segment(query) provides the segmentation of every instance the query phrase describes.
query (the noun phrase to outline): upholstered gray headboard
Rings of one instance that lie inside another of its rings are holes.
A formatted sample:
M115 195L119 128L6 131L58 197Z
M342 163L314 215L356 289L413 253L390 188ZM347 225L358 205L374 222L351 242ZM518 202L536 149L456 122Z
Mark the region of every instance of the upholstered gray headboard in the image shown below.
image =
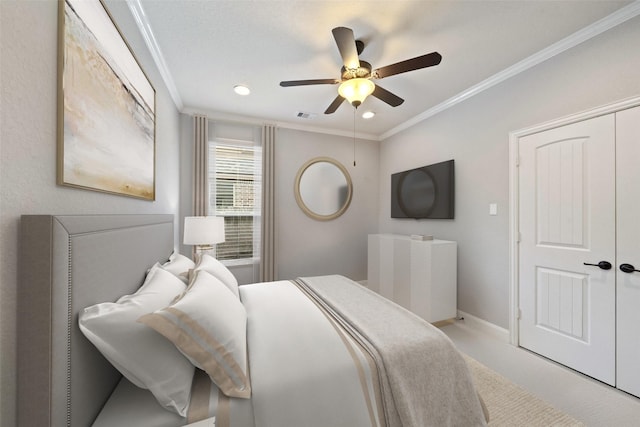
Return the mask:
M120 379L120 375L79 331L78 314L83 308L99 302L114 301L120 296L134 292L141 284L147 270L156 262L166 262L174 247L173 215L104 215L70 216L28 215L21 218L18 303L18 421L20 426L89 426Z

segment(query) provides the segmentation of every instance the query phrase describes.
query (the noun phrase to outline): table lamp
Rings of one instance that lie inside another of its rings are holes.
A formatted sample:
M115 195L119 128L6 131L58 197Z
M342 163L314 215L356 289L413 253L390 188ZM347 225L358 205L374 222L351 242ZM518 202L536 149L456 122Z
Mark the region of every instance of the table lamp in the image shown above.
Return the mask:
M213 249L215 244L225 242L225 237L224 218L213 216L190 216L185 218L184 223L184 234L183 243L186 245L192 245L196 246L196 251L204 252Z

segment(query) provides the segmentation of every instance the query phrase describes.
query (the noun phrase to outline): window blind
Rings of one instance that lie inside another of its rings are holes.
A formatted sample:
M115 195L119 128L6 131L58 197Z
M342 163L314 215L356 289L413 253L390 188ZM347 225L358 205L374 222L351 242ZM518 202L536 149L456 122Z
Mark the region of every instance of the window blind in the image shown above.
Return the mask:
M216 257L220 260L233 260L258 258L260 217L261 165L261 149L249 143L244 144L240 143L232 144L213 141L209 145L209 212L214 215L225 217L225 242L216 245Z

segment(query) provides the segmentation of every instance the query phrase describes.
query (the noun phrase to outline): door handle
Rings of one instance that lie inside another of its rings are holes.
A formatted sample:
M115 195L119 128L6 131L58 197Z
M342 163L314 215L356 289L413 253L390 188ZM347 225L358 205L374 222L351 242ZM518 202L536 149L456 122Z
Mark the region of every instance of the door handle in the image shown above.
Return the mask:
M624 263L619 266L620 270L626 273L640 272L640 270L635 269L635 267L634 266L630 264Z
M596 264L587 263L583 263L584 265L595 266L599 267L601 269L606 270L610 270L612 267L611 263L607 261L601 261Z

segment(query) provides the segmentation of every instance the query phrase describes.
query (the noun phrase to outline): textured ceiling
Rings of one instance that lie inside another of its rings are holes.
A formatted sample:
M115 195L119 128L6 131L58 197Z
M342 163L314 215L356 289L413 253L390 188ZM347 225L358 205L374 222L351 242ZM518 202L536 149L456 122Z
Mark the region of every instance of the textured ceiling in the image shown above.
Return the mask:
M177 93L177 104L184 111L198 111L223 117L237 117L352 133L354 126L354 109L345 102L334 114L324 115L324 111L337 95L337 86L325 85L282 88L278 83L283 80L340 78L341 59L331 32L334 27L345 26L353 29L356 38L365 41L365 49L360 58L369 62L376 68L437 50L444 57L440 65L375 81L384 88L405 99L403 105L393 108L370 96L359 109L355 124L358 133L376 137L389 132L500 72L628 5L629 1L452 1L236 1L138 0L164 59ZM241 97L232 92L235 84L246 84L252 89L251 96ZM376 112L375 119L363 120L359 114L367 110ZM296 118L298 112L311 113L311 118Z

